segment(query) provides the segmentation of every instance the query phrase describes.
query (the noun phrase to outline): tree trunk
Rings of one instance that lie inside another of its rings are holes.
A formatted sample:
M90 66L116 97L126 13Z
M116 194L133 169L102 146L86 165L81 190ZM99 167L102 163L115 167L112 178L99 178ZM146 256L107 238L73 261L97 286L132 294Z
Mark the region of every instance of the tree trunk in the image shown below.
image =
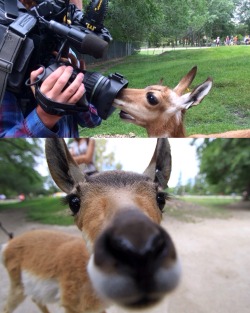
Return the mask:
M242 193L243 201L249 201L250 197L250 183L246 188L246 190Z

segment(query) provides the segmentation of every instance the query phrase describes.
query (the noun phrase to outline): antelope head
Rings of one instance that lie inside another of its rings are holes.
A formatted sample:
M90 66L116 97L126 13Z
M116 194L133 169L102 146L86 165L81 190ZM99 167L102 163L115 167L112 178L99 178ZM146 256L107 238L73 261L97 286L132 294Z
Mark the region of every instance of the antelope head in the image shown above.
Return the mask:
M197 67L193 67L187 75L183 77L177 86L173 90L166 86L158 85L149 86L144 89L123 89L118 95L113 104L115 107L121 110L120 116L122 120L144 127L147 131L149 137L185 137L183 123L183 115L187 109L200 103L209 92L212 86L212 80L210 77L204 82L196 87L191 92L185 93L197 74Z
M165 195L160 188L166 188L171 170L171 156L169 144L166 139L159 139L152 159L144 174L120 171L110 171L99 173L89 177L82 174L69 152L64 141L59 139L48 139L46 143L46 152L48 165L53 179L62 190L67 193L66 199L75 218L76 224L82 233L84 239L89 247L90 255L88 266L88 273L94 289L100 297L124 307L133 309L140 308L146 308L157 303L178 286L180 275L180 268L175 247L169 234L159 225L162 217L162 210L165 204Z

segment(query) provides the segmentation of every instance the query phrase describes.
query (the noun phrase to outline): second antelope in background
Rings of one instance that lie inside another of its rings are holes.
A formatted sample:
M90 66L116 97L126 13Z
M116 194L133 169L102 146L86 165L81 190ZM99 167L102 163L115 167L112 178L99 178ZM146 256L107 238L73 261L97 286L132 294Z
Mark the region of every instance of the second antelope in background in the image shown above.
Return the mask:
M72 158L63 139L48 139L46 143L46 153L48 165L52 176L57 185L67 194L66 200L75 218L75 222L82 234L83 239L59 232L45 231L33 231L15 238L3 246L1 254L2 260L9 274L11 286L7 301L3 313L11 313L24 299L27 295L31 296L43 313L48 313L47 304L58 301L64 308L66 313L100 313L112 303L130 309L146 309L157 304L167 295L177 287L180 277L180 268L177 253L171 237L160 225L166 196L161 190L167 187L171 169L171 155L169 143L166 139L158 139L154 154L144 174L120 171L108 171L89 176L84 175Z

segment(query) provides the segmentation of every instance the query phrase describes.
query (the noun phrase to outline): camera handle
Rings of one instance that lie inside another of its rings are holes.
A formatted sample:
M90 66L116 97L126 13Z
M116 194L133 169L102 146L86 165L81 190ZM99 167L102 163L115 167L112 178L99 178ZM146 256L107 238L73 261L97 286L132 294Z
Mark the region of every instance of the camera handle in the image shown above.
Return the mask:
M54 101L49 98L46 97L41 91L38 85L38 83L35 88L35 97L39 104L45 112L52 115L56 115L60 116L72 114L74 113L88 111L88 104L87 104L83 106L77 106L77 104L73 104L73 105L65 103L61 103ZM85 93L82 99L86 98L85 99L86 103L88 103L86 97Z
M30 82L30 78L26 80L25 85L29 87L34 86L35 86L35 97L39 104L46 113L53 115L61 116L66 115L88 111L89 108L89 104L85 93L82 97L80 103L74 104L61 103L54 101L51 99L47 97L41 92L40 87L46 75L46 70L44 66L41 66L44 70L42 74L40 74L37 80L33 83Z

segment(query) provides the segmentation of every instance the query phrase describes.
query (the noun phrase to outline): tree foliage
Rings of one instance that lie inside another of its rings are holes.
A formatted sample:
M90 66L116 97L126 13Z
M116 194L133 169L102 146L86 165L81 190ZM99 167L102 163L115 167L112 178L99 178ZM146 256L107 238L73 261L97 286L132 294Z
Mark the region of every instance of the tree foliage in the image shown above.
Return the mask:
M185 1L173 0L147 0L143 1L121 0L109 0L109 6L108 15L105 21L105 25L110 31L115 40L132 42L139 41L147 41L153 44L162 44L177 40L187 40L194 41L195 37L210 37L215 38L218 36L224 37L232 35L237 25L236 20L250 27L250 5L248 0L189 0ZM88 4L88 0L83 0L84 7Z
M248 0L239 0L237 1L236 2L236 15L238 19L241 23L246 23L248 26L250 31L250 1Z
M120 170L122 169L122 165L120 163L116 163L115 159L115 155L114 152L107 152L107 140L103 139L99 139L96 143L95 161L97 169L100 171L111 170L116 170L114 169Z
M240 193L247 192L248 196L250 195L250 148L250 140L246 139L220 139L212 140L206 139L202 145L198 149L198 153L200 160L200 172L205 175L206 181L219 193L228 194L238 192Z
M0 193L8 195L17 195L21 193L29 194L32 193L37 193L43 190L43 180L39 173L35 169L40 157L42 150L40 146L41 144L39 140L10 139L1 139L0 142L1 147L0 152Z
M146 38L151 34L152 25L155 25L159 23L163 17L162 13L163 13L158 2L153 0L138 1L126 0L117 0L115 1L110 1L109 10L109 14L107 22L107 27L112 30L112 35L115 39L119 40L132 41L140 41L144 38Z
M233 24L232 19L233 19L236 8L235 4L233 0L207 0L207 20L204 26L205 26L206 32L211 36L215 38L217 36L221 36L232 35L233 29Z

